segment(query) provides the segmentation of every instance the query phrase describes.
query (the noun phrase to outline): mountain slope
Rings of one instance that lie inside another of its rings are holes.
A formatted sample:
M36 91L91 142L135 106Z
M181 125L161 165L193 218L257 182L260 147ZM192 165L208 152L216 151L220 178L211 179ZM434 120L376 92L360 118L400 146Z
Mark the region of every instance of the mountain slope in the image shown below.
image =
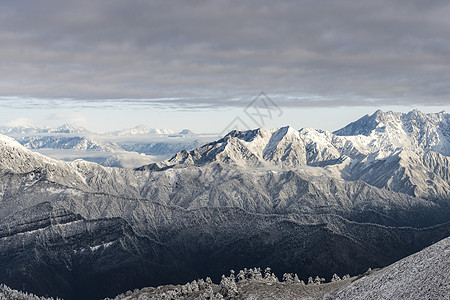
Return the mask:
M370 270L361 275L349 278L340 278L335 273L329 283L322 284L318 276L306 285L290 273L285 273L280 280L272 275L269 268L262 273L260 268L254 268L241 270L237 273L231 272L230 276L223 275L219 285L207 281L199 280L179 286L161 286L154 288L146 288L119 295L114 300L153 299L163 299L170 295L171 299L203 299L209 297L209 299L290 299L294 300L329 299L416 299L449 299L450 283L448 271L450 254L450 237L422 250L383 269L374 271Z
M399 261L375 273L357 280L347 287L340 291L335 295L335 299L362 299L366 300L377 299L450 299L450 274L448 271L450 268L450 238L447 238L419 252Z

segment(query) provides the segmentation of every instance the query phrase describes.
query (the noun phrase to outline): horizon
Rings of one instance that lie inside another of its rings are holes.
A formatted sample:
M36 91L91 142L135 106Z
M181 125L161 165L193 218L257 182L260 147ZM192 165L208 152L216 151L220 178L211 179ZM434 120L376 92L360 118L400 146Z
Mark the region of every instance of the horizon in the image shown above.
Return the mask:
M92 107L86 111L82 109L75 113L69 111L59 110L53 113L51 108L37 108L25 111L30 114L30 118L23 117L23 110L11 108L1 109L0 114L1 121L0 126L11 127L22 127L57 128L64 125L78 126L95 133L105 133L145 126L152 129L168 129L178 133L186 128L197 134L222 134L227 133L234 129L241 130L249 130L257 128L277 128L288 126L298 129L305 128L313 128L333 132L367 115L372 115L379 110L385 112L406 113L417 110L427 114L434 113L447 112L450 107L439 107L433 106L411 107L400 106L402 107L388 107L380 108L366 107L349 109L337 108L283 110L281 117L264 118L265 125L256 123L240 109L231 109L226 112L220 111L177 112L183 116L182 122L168 122L165 113L173 114L175 112L159 111L155 112L155 119L163 122L148 121L144 118L134 118L135 113L148 115L149 111L124 108L102 111L104 122L91 121L89 116L99 116L100 107ZM205 117L205 124L189 126L190 119L199 120L198 115ZM235 118L241 118L244 124L236 124L236 128L230 128L225 133L225 130ZM46 112L47 118L34 118L36 109ZM117 122L121 115L129 115L133 118ZM220 115L221 122L216 122ZM52 116L60 116L51 120ZM4 116L10 116L9 120ZM108 123L108 119L113 121ZM245 129L243 125L248 125Z

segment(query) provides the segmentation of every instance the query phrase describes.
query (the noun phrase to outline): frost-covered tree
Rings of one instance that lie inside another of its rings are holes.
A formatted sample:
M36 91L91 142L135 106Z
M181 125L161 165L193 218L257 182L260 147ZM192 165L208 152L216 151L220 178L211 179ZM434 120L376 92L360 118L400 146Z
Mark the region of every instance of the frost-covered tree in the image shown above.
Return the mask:
M246 278L245 274L243 270L240 270L237 276L237 281L240 282L246 279Z
M234 270L230 270L230 277L229 275L230 280L235 281L236 281L235 275L235 271Z
M279 281L275 274L273 272L270 280L272 281L270 282L279 282Z
M331 279L331 283L332 282L340 281L342 279L335 273L334 273Z
M201 293L197 299L200 300L216 300L216 295L215 295L213 290L211 286L208 286L203 293Z
M203 279L199 279L198 282L198 283L199 290L203 290L205 289L210 285L206 283Z
M11 299L24 300L54 300L54 298L50 298L40 297L33 294L12 289L7 286L3 284L0 284L0 299L3 300L3 299L7 300ZM58 298L56 298L56 300L61 300Z
M271 279L272 275L271 269L270 267L266 267L264 273L264 279L269 280Z
M191 288L193 292L197 292L199 291L199 287L197 281L195 280L194 279L191 283Z
M301 285L305 285L305 282L302 280L300 280L297 274L294 274L294 279L293 277L294 282L299 284Z
M220 294L226 297L234 297L238 295L238 289L235 281L223 275L220 283Z
M316 276L314 280L314 284L319 285L325 282L325 279L323 278L318 277L320 276Z
M308 285L313 284L314 284L313 278L311 277L308 278L308 284L307 282Z
M256 268L256 266L253 270L252 275L255 280L261 280L263 278L261 270L261 268Z
M349 279L351 277L349 276L351 275L347 274L343 276L342 279L343 280Z
M283 276L283 281L287 283L293 283L294 281L294 275L291 273L284 273Z

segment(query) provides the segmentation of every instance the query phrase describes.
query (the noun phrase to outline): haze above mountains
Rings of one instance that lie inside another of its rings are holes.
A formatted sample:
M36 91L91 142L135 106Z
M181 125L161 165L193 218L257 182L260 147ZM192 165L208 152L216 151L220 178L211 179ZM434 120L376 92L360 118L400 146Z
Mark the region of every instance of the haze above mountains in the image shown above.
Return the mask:
M81 160L69 162L53 159L31 151L9 137L0 135L0 235L1 269L0 282L41 295L63 296L75 299L92 299L109 296L140 287L172 283L182 283L209 275L215 282L230 269L272 266L276 275L288 272L297 273L302 280L315 275L330 278L332 273L357 275L372 267L383 267L436 242L450 236L449 166L450 142L450 115L446 113L426 114L416 111L405 114L377 111L373 115L364 117L333 133L307 128L297 130L291 127L234 131L215 141L181 150L168 159L148 164L135 169L112 168Z
M72 124L65 124L57 128L53 128L33 126L0 126L0 134L4 134L14 138L27 148L53 158L69 161L81 159L98 163L105 166L131 168L168 158L179 151L186 149L192 149L212 140L217 137L212 135L196 134L189 129L185 129L178 133L166 128L154 128L144 125L106 133L91 131L83 127Z

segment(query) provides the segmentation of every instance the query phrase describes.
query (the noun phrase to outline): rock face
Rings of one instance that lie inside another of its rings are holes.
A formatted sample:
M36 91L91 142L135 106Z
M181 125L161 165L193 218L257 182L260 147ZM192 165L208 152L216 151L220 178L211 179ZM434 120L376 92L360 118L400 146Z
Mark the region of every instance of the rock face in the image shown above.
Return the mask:
M275 266L275 273L294 272L305 280L311 273L328 278L334 273L360 274L369 267L383 267L450 235L449 186L446 125L447 114L426 115L416 112L401 114L376 112L373 116L365 117L334 134L318 130L287 127L272 130L258 129L244 132L234 131L217 141L191 151L179 152L169 160L131 170L106 167L80 160L69 162L58 161L30 151L11 139L0 135L0 268L8 271L0 273L0 281L13 288L25 290L41 295L60 296L75 299L91 299L115 295L121 292L143 286L185 282L196 278L210 276L217 281L227 270L255 266ZM436 136L432 132L439 136L433 142L424 142Z

